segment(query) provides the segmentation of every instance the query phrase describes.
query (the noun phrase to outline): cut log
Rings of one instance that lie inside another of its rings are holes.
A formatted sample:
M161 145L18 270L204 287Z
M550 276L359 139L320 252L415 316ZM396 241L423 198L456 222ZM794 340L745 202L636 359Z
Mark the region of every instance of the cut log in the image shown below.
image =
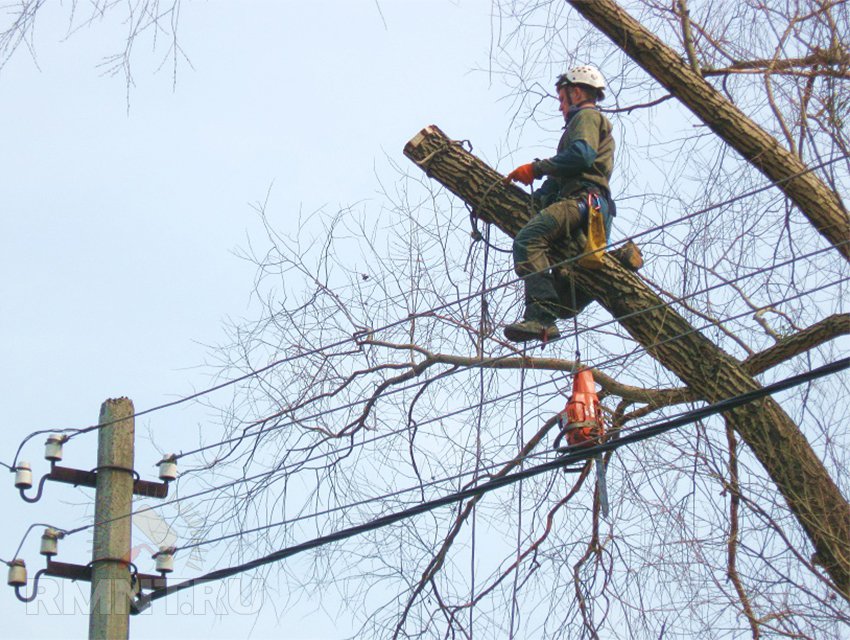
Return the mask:
M850 602L850 507L797 425L771 397L724 413L724 417L748 445L774 482L811 541L818 561L826 570L841 595ZM591 271L570 266L578 292L598 301L648 353L681 379L699 398L711 403L762 387L737 360L709 340L648 287L646 283L609 256L604 256L602 268ZM422 130L404 148L405 155L470 206L475 216L498 227L513 238L533 213L527 194L515 186L504 183L501 175L432 125ZM553 256L559 260L566 260L578 254L580 245L572 241Z
M623 266L631 271L636 272L642 267L644 263L642 254L638 246L633 241L629 240L622 245L610 251L611 256L621 263Z

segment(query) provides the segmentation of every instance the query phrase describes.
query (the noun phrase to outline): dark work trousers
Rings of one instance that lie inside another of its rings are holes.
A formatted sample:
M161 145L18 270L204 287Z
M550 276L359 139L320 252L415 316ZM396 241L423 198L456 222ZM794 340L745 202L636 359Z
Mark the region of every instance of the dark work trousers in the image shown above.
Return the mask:
M559 316L565 317L560 300L555 288L550 270L551 263L548 254L551 248L561 245L578 230L583 230L587 223L587 205L580 197L557 201L537 214L517 233L513 243L513 251L515 272L525 281L525 310L524 319L550 324ZM608 200L604 196L599 198L600 208L605 222L607 239L611 221L608 212Z

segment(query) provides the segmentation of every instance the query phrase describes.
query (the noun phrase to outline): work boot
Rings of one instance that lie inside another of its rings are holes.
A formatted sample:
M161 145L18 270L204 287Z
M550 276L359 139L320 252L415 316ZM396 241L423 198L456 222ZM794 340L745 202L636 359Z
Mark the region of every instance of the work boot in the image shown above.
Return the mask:
M536 340L540 340L545 342L556 339L560 336L560 332L554 322L544 322L526 319L506 326L504 328L504 335L510 341L519 343Z

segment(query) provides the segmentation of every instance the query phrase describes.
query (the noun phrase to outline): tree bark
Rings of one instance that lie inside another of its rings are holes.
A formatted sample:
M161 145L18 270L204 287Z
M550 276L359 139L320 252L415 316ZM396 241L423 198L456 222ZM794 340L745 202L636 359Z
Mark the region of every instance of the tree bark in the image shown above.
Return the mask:
M816 347L839 336L850 334L850 314L845 313L832 315L819 321L813 325L797 332L780 340L774 345L760 352L747 357L742 363L745 369L752 375L757 375L782 362Z
M691 68L669 47L626 12L614 0L566 0L570 5L669 91L721 138L777 185L802 212L814 227L850 262L850 218L839 196L819 179L798 157L780 145L776 139L757 125Z
M850 601L850 507L797 426L772 398L767 398L723 414L726 419L748 445L773 480L813 544L817 561L823 566L844 598ZM577 289L594 297L660 363L678 376L699 397L708 402L714 402L761 387L740 362L708 340L649 288L644 281L606 255L602 268L591 271L579 268L573 269ZM505 184L501 175L432 125L421 131L405 146L404 153L427 173L467 203L479 219L494 224L513 238L533 213L529 206L529 196L516 186ZM566 260L580 251L573 243L551 257L556 260Z

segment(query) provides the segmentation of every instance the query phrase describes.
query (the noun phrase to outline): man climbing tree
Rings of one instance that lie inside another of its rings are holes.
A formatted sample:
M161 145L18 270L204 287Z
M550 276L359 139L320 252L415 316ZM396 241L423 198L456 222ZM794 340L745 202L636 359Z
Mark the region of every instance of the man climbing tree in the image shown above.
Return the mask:
M522 165L508 175L507 179L531 185L536 178L547 177L541 188L533 192L535 203L540 212L531 219L517 235L513 244L515 272L525 280L525 311L523 320L505 326L504 333L507 339L518 342L540 339L544 341L559 337L559 332L555 322L556 317L568 317L578 312L562 304L554 287L547 250L585 227L592 210L602 215L607 239L616 210L610 192L609 182L612 172L615 146L611 124L595 105L604 98L605 85L603 76L595 67L586 65L574 68L559 77L556 83L561 110L566 124L554 157Z

